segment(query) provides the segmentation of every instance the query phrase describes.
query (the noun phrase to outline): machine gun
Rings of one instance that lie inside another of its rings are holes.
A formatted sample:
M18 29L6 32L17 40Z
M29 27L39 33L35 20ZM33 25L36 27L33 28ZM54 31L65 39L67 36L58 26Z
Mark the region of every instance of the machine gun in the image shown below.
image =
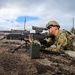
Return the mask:
M16 37L18 40L24 40L25 42L25 43L21 45L13 50L14 49L10 49L13 51L12 52L16 51L25 44L26 46L27 47L29 43L28 36L29 34L31 37L31 39L36 40L40 42L42 42L40 41L46 37L45 34L44 34L40 32L44 32L42 31L47 29L45 28L40 27L32 26L32 29L35 30L35 33L28 33L28 32L23 34L19 34L13 35L15 34L10 34L7 36L7 40L10 36L12 38L13 37L12 41L14 38L16 41Z
M28 49L29 51L30 57L32 58L37 57L35 58L39 57L39 51L41 48L43 44L43 43L47 43L44 41L44 42L42 41L46 38L50 38L49 37L53 38L53 36L49 36L47 33L43 33L42 34L43 30L47 30L48 29L44 28L32 26L32 29L35 30L35 33L25 33L24 36L23 40L26 42L22 44L18 47L13 50L11 48L12 52L18 51L17 50L24 45L27 46L25 47L30 49ZM28 35L30 35L30 38L34 40L31 41L33 41L31 44L28 39ZM38 42L34 42L36 40ZM28 45L30 47L27 47ZM21 40L21 37L20 38Z

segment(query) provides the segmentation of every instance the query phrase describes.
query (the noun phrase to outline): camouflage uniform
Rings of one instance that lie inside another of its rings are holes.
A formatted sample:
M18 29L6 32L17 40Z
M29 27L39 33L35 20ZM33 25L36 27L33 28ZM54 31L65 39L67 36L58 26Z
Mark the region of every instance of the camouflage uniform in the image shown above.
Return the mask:
M62 50L75 50L75 36L69 32L65 30L59 30L57 37L56 37L53 39L49 41L46 42L48 43L52 43L53 40L53 44L57 46L55 48L51 47L53 48L49 47L45 48L45 50L48 50L58 52L62 52ZM47 38L46 40L48 40Z

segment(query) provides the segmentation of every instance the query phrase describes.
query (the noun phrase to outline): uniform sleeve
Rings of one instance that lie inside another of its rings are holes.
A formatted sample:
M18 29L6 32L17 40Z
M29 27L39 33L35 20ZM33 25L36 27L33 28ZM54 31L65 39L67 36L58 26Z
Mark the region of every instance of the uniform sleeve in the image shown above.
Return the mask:
M61 52L61 48L65 46L66 46L67 42L66 34L65 33L61 33L63 34L59 35L58 39L56 41L56 48L51 48L51 47L44 49L47 50L48 50L56 52Z
M50 38L45 38L47 48L48 47L50 47L53 43L54 45L54 39Z
M61 33L63 34L59 35L59 39L58 37L56 45L57 50L58 50L62 47L66 46L67 44L67 38L65 33Z

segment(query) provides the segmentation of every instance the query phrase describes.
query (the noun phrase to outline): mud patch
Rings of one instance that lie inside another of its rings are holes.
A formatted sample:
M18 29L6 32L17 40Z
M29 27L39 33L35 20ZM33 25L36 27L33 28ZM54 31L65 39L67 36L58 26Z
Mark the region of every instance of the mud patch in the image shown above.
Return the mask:
M38 71L36 69L31 62L27 61L27 60L23 62L18 54L13 54L1 53L0 56L0 75L30 75L31 74L32 75Z

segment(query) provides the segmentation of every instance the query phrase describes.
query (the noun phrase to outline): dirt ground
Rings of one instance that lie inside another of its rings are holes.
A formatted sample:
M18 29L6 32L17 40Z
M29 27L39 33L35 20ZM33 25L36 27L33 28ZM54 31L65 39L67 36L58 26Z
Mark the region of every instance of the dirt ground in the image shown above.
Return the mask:
M19 50L14 53L11 53L11 49L13 49L17 48L20 44L24 43L24 41L12 40L5 40L7 39L0 41L0 75L75 75L75 58L73 58L69 56L66 54L53 54L48 52L42 51L40 51L40 58L36 59L31 59L29 55L28 50L26 50L24 46L18 49Z

